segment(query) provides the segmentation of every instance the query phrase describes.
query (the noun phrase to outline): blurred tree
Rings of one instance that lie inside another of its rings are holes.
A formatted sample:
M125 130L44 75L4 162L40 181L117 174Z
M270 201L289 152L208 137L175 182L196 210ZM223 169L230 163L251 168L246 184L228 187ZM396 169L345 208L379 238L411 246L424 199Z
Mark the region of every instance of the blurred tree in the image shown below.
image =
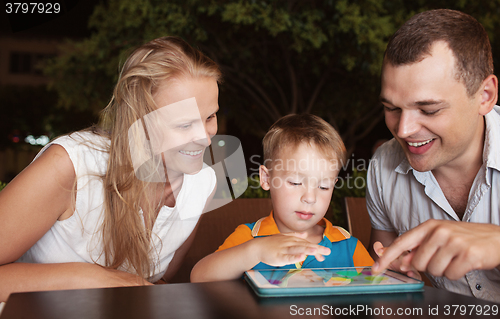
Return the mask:
M59 105L65 108L100 111L109 99L120 67L132 48L157 37L168 35L180 36L212 57L222 68L225 80L220 100L221 108L229 110L239 127L261 136L274 121L285 114L307 112L322 116L340 131L349 150L353 150L356 142L367 136L384 115L378 101L380 66L388 37L405 21L416 12L434 8L453 8L472 14L490 31L491 40L495 40L494 31L499 22L499 0L420 0L416 1L344 0L265 0L257 1L229 0L111 0L97 6L88 24L94 31L91 37L79 42L68 42L65 46L65 54L53 61L45 71L53 80L53 88L59 93Z

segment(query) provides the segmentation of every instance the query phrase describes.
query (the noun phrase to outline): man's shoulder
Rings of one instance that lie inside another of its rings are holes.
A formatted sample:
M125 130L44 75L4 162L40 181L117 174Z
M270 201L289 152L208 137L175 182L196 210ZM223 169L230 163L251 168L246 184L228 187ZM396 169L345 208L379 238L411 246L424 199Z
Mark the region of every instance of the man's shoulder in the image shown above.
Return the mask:
M500 139L500 106L495 105L493 109L487 114L485 116L486 130L486 134L492 139L496 140Z
M493 112L494 110L496 114L498 116L500 116L500 107L499 105L495 105L493 108Z
M405 158L405 155L399 142L394 138L381 145L374 154L370 162L370 166L376 166L380 168L389 169L393 170L400 165Z
M486 125L485 130L485 136L483 154L483 159L488 167L496 169L498 171L500 171L500 110L500 106L494 106L494 109L485 115L485 121Z

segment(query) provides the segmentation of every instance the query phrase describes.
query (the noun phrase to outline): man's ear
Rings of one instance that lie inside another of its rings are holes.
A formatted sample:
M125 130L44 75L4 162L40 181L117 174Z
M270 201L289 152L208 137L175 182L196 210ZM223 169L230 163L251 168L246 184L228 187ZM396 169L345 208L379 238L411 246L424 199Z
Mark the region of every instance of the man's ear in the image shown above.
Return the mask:
M479 112L481 115L485 115L491 111L496 104L498 99L498 78L494 75L489 75L483 82L480 88L480 107Z
M269 190L270 188L271 179L269 171L267 167L263 165L262 164L259 168L259 171L260 185L265 191Z

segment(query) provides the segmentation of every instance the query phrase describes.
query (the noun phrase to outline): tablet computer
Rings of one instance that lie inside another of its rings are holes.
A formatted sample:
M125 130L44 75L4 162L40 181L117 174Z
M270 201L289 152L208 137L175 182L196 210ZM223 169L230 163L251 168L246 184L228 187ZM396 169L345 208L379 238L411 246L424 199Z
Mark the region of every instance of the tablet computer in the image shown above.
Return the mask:
M397 292L411 292L422 291L424 283L421 281L393 271L388 270L378 275L373 275L370 267L345 267L343 268L281 269L251 270L245 272L245 278L257 295L263 297L298 296L349 294L396 293Z

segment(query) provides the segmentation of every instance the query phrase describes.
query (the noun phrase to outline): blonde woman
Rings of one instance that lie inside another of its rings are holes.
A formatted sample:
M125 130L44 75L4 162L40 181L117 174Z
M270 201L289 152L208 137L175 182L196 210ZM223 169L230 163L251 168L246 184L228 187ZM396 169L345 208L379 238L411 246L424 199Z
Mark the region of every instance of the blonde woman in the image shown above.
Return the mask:
M192 240L199 217L215 189L215 175L212 169L203 164L203 153L217 129L218 93L219 69L214 62L177 37L166 37L151 41L134 51L124 65L111 101L104 111L99 125L55 140L45 147L31 164L10 183L0 194L0 301L5 301L11 292L78 288L109 287L151 284L161 279L168 281L175 273Z

